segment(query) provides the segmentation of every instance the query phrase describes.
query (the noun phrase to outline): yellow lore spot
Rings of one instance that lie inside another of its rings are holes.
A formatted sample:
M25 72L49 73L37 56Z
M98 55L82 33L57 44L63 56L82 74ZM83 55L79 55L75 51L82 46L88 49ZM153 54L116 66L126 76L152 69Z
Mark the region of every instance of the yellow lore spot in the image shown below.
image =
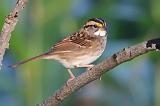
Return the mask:
M98 27L102 27L103 25L100 23L96 23L96 24Z

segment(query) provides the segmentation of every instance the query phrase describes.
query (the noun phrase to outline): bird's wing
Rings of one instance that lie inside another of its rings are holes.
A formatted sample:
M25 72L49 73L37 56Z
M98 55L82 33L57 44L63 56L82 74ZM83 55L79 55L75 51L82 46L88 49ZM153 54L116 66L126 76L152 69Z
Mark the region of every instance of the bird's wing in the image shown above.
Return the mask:
M88 33L81 32L77 33L79 32L75 33L71 36L68 37L54 45L53 46L50 51L51 52L68 52L75 51L90 47L92 43L92 39L94 39L88 35L86 34Z

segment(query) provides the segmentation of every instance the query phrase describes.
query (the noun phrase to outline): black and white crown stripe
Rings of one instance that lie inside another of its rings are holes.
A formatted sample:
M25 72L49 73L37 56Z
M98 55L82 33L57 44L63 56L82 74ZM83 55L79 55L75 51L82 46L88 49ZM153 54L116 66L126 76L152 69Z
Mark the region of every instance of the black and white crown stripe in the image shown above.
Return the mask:
M94 21L98 23L105 24L105 21L103 19L99 18L93 18L88 20L89 21Z

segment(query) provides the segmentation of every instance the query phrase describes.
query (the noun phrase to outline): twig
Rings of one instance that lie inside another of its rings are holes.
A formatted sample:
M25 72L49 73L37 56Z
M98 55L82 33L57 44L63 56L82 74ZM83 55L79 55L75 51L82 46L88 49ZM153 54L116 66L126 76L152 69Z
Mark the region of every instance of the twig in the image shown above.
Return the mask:
M1 69L3 58L3 57L5 53L6 48L9 48L9 41L11 36L11 32L13 31L15 27L17 22L18 22L18 17L20 12L21 12L25 5L27 1L28 0L18 0L15 7L12 11L5 19L4 26L3 24L2 30L0 34L0 69Z
M160 50L160 38L156 39L153 39L131 47L123 49L122 51L118 52L107 58L103 61L87 71L83 73L79 76L77 77L73 80L67 85L66 84L61 88L58 90L50 97L46 100L40 104L37 105L39 106L56 106L62 102L65 98L69 96L74 92L84 86L90 82L91 82L101 77L101 75L115 67L119 65L136 57L140 55L142 55L150 51L156 50Z

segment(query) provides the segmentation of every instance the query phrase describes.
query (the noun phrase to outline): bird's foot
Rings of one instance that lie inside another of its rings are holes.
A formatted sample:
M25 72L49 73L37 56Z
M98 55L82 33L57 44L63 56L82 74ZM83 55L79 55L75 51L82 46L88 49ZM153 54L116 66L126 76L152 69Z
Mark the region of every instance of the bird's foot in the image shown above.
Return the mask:
M75 66L77 67L84 67L88 69L86 70L89 70L95 65L91 64L87 64L83 65Z
M87 68L87 70L90 70L94 65L93 64L89 64Z
M67 85L68 86L71 81L75 79L75 76L71 76L66 83Z
M67 86L69 85L70 81L71 81L76 77L74 75L69 68L67 70L70 76L70 77L67 82L67 84L66 82Z

